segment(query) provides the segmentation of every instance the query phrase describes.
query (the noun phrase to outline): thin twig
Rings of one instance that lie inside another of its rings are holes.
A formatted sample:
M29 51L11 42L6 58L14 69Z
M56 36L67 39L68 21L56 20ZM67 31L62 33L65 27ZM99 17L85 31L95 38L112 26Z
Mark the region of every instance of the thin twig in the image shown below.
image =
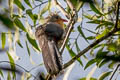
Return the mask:
M58 9L69 19L71 17L69 15L65 10L57 1L58 0L53 0Z
M66 0L67 5L69 6L73 13L74 8L70 0Z
M118 22L119 16L119 10L120 2L117 3L116 14L116 22L117 20ZM116 25L119 23L117 22L115 24L115 28L117 29L117 26Z
M88 46L88 47L85 48L85 49L78 53L75 57L74 57L68 62L66 64L64 64L64 68L66 68L71 65L74 62L81 56L83 55L96 45L100 43L101 42L111 36L116 32L120 30L120 28L117 28L118 24L119 11L116 16L118 16L116 19L116 24L115 24L114 29L112 29L113 30L106 34L107 34L100 38L100 39L98 39ZM120 5L120 2L118 2L118 6ZM119 10L119 7L118 7L118 10ZM117 28L117 29L116 28Z
M109 80L112 80L113 77L116 72L120 66L120 65L119 63L113 72Z

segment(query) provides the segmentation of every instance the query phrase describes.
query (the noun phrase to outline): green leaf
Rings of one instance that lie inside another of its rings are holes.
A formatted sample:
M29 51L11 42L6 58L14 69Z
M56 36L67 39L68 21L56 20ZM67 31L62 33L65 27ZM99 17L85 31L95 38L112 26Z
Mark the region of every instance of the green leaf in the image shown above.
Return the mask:
M113 61L107 66L111 69L113 69L115 64L118 62L115 61Z
M5 48L6 36L4 32L2 32L1 37L2 49L4 49Z
M23 25L21 21L17 18L15 18L14 22L18 28L19 28L26 32L26 29Z
M98 66L99 68L103 66L105 64L109 62L111 60L105 59L103 60L102 60Z
M0 74L3 78L4 77L3 73L0 69Z
M105 78L111 74L111 71L107 72L105 72L101 74L98 80L105 80Z
M90 80L98 80L95 78L90 78ZM85 78L78 79L81 80L86 80L86 76Z
M12 75L13 73L13 78L17 77L16 76L15 72L16 68L15 67L15 63L9 52L7 50L7 54L10 62L11 69L13 70Z
M18 40L17 43L21 48L23 48L22 43L21 45L20 40Z
M103 20L90 20L92 21L88 21L87 23L91 23L94 24L92 23L97 24L101 24L108 25L112 25L113 26L114 25L113 22L111 22Z
M18 7L24 11L25 9L21 2L18 0L14 0L14 2Z
M88 62L85 67L84 69L87 69L88 67L96 62L96 59L93 59L89 61Z
M34 19L34 15L33 17L32 9L28 9L27 11L26 9L26 12L30 17L33 21Z
M116 50L117 46L115 43L110 43L108 44L107 45L107 49L110 51L115 52L117 49Z
M30 4L29 0L24 0L27 5L32 8L31 4Z
M5 26L6 27L10 29L13 29L14 28L13 21L6 15L8 14L0 14L0 22L2 22Z
M37 14L33 14L31 9L27 9L29 10L26 10L26 12L30 17L33 21L34 22L34 26L35 25L37 18L38 20L38 15Z
M95 6L92 2L88 4L90 4L90 7L96 14L103 15Z
M109 32L108 28L107 30L106 28L102 33L97 36L96 35L96 39L100 39L101 38Z
M78 54L80 51L80 49L78 45L77 40L75 43Z
M9 73L8 71L7 80L11 80L12 79L10 73L10 71Z
M96 38L94 36L90 36L85 39L92 40Z
M77 27L79 32L85 40L89 43L82 30L80 26Z
M71 49L70 50L70 46L68 45L66 45L67 50L69 51L70 55L72 58L76 56L75 52ZM80 58L77 59L77 60L81 65L82 67L83 65L83 64Z
M29 49L27 41L25 41L26 43L27 50L28 52L29 57L30 55L30 49Z
M36 40L31 38L28 33L26 35L28 40L31 45L39 51L40 51L40 50L36 42Z

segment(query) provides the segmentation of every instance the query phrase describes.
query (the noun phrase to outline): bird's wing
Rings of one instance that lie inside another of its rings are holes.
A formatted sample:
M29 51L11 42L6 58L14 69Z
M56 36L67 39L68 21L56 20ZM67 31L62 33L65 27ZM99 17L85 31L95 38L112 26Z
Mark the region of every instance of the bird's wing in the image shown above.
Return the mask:
M44 31L45 29L45 27L41 28L39 26L36 30L35 34L37 39L38 39L40 47L42 51L42 54L45 66L49 74L50 72L51 76L52 74L56 74L62 69L61 58L60 60L61 57L55 43L52 39L52 41L48 40L47 36L46 36Z

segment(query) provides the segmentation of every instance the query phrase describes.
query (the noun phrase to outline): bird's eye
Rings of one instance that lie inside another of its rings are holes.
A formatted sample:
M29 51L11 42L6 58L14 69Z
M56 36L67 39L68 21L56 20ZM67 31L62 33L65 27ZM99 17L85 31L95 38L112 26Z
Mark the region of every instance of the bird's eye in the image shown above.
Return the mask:
M54 17L57 19L59 19L59 16Z

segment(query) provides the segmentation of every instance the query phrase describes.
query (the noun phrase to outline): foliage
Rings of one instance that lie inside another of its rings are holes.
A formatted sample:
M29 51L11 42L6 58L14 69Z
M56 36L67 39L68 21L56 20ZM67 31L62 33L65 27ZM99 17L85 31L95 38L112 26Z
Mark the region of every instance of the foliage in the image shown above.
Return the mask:
M38 25L39 24L44 23L41 21L46 18L46 14L52 12L53 7L57 7L53 5L51 0L46 0L48 1L42 0L8 0L8 7L4 6L4 0L0 0L0 8L1 6L0 13L0 22L3 27L4 28L8 31L4 31L0 30L1 38L1 46L0 53L2 53L2 51L6 52L8 57L10 66L12 71L8 71L7 78L7 80L15 80L16 76L16 65L17 67L19 66L15 64L16 60L14 58L12 53L16 54L16 51L19 51L16 47L17 44L21 47L24 52L24 50L28 51L28 55L31 61L31 49L33 49L35 53L36 52L40 53L40 49L35 39L36 39L34 34L35 30ZM71 57L71 59L73 59L84 49L82 44L81 46L81 42L85 43L87 47L95 41L102 38L114 29L116 24L118 24L118 28L119 28L119 24L120 22L116 23L116 16L117 12L116 12L118 0L113 0L108 2L104 0L98 1L100 0L70 0L76 11L78 15L78 18L80 18L83 20L80 22L75 22L79 24L74 25L74 27L68 40L66 45L66 49ZM101 73L98 79L96 78L91 77L90 80L102 80L110 76L111 72L113 72L113 69L120 60L119 58L120 56L120 31L116 31L118 32L111 34L113 35L109 37L102 42L97 44L91 48L88 54L84 55L80 55L82 56L76 59L79 63L81 67L85 70L95 64L98 68L102 69L101 68L107 65L107 68L111 70L110 71ZM25 70L27 69L21 68L27 73L23 73L27 75L28 76L26 76L21 75L23 80L24 80L25 76L26 78L28 80L33 77L33 76L30 71ZM69 7L68 3L64 10L68 13L71 14L73 13L70 6ZM4 77L5 73L1 68L0 71L0 76ZM24 40L22 42L19 36L24 36ZM86 77L82 78L77 78L80 80L86 80ZM12 34L12 38L8 38L8 34ZM11 43L7 44L7 38L9 42L11 39ZM89 55L93 58L91 58L86 55ZM9 50L5 48L8 46ZM85 25L89 25L86 28ZM63 1L66 3L66 0ZM23 42L24 43L26 44L24 46ZM85 59L86 60L88 61L86 63ZM62 13L61 11L58 13ZM83 41L79 40L83 39ZM40 65L38 64L38 66L42 66ZM63 6L64 8L64 5L60 5ZM56 11L58 11L57 8ZM67 26L66 23L65 26ZM18 36L13 36L16 35ZM74 35L76 36L71 36Z

